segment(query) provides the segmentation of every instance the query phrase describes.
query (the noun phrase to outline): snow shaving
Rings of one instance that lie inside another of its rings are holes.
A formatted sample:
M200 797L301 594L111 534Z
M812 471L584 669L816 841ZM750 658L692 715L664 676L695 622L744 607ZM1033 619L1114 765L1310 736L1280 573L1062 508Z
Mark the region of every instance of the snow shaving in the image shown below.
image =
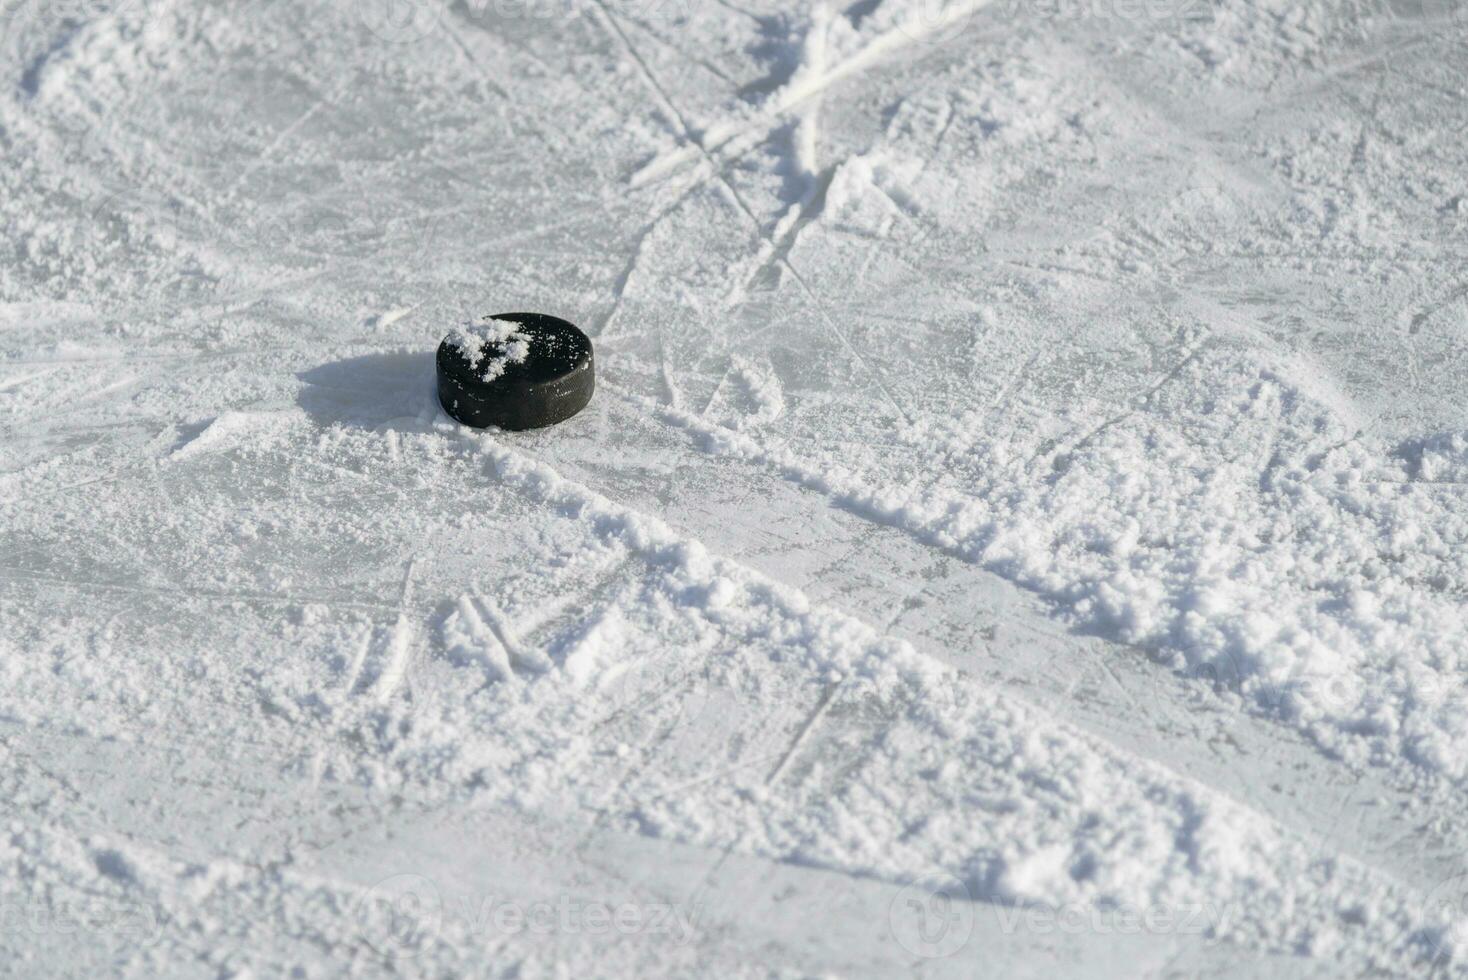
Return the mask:
M448 339L465 357L483 381L488 382L500 377L509 365L527 361L530 351L530 338L518 322L485 316L482 322L459 325L450 332Z

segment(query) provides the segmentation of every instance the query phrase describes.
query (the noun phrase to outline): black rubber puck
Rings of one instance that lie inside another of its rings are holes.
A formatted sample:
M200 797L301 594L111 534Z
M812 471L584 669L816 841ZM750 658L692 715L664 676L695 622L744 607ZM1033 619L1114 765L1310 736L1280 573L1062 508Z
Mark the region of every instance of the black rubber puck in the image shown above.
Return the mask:
M439 401L448 414L465 425L520 430L548 426L571 418L589 403L594 390L594 367L591 340L577 327L562 319L538 313L506 313L484 318L483 323L454 330L440 343L436 358Z

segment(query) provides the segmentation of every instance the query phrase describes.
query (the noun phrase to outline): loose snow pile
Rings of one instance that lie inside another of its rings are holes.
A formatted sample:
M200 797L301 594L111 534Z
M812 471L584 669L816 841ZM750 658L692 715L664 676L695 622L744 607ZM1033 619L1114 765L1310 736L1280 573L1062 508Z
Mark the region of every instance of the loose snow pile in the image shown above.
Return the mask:
M481 379L487 383L501 376L509 365L522 363L528 358L530 350L530 336L521 330L518 322L486 316L482 323L457 325L448 333L448 341L466 357L472 369L479 370L482 362Z

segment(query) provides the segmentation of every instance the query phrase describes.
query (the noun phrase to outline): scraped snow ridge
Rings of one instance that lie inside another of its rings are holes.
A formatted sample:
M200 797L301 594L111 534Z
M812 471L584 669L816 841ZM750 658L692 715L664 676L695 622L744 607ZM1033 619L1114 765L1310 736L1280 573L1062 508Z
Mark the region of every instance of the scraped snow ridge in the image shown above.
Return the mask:
M1201 354L1142 403L1067 442L1051 441L1025 457L982 431L984 413L913 425L900 438L926 448L942 466L875 477L846 456L824 460L776 448L673 410L650 407L704 437L704 444L771 467L863 514L894 524L1046 595L1080 625L1120 636L1299 725L1334 750L1363 762L1380 752L1399 755L1458 779L1468 773L1468 653L1462 642L1468 631L1468 521L1438 489L1465 463L1463 435L1441 437L1413 450L1349 438L1336 419L1276 375L1225 356ZM1273 433L1269 454L1218 459L1209 436L1247 428Z

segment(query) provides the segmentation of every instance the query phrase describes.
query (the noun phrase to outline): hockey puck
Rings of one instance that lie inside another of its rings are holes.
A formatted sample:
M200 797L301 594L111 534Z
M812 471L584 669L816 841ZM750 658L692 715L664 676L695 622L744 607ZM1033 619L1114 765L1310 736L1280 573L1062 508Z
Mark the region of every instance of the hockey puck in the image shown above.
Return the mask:
M522 430L552 425L572 417L588 404L594 391L594 367L591 341L577 326L556 317L535 313L505 313L484 318L481 323L456 328L440 343L436 359L439 400L447 414L469 426Z

